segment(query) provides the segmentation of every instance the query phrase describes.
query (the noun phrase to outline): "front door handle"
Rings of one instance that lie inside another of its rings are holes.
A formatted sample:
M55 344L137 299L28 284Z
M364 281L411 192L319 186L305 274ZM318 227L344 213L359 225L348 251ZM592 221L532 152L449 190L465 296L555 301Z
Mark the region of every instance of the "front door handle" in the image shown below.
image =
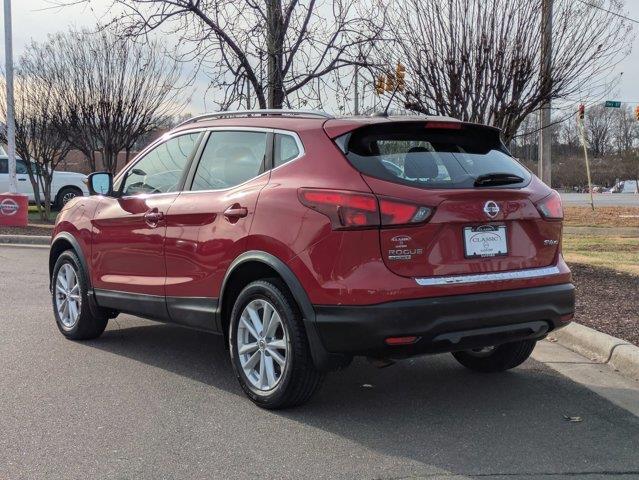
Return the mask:
M240 218L245 218L248 214L248 209L238 204L235 204L225 210L224 215L229 221L236 221Z
M150 227L155 228L164 218L164 213L155 209L146 213L144 216L145 221Z

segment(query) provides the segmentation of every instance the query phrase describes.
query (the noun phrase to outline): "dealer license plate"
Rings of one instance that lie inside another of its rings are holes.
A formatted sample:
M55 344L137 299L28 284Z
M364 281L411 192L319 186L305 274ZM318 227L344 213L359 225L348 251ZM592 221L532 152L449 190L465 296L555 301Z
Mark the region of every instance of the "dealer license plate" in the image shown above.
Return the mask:
M483 225L481 226L464 228L464 240L465 254L466 258L490 257L507 255L508 251L507 243L506 226L502 225Z

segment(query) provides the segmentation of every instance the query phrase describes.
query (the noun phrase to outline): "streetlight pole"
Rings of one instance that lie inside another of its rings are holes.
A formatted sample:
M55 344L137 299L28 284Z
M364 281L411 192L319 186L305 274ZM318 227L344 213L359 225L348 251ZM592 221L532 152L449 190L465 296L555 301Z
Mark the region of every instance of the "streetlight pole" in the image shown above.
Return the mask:
M11 15L11 0L4 0L4 22L5 44L6 91L6 106L7 110L6 115L6 126L8 153L9 187L10 193L17 193L16 165L15 126L14 99L13 70L12 36Z
M551 186L552 163L551 156L551 132L550 128L551 120L551 102L550 98L552 91L552 32L553 0L543 0L542 5L541 34L542 34L541 57L541 90L545 100L541 106L540 115L539 153L538 170L539 177L548 185Z

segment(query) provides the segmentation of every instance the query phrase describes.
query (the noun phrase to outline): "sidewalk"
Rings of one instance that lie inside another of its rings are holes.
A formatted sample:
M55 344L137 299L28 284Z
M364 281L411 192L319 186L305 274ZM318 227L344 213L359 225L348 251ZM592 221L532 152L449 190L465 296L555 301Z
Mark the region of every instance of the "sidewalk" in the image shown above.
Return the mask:
M551 332L548 337L551 342L555 341L575 352L580 354L600 364L608 364L625 376L632 380L639 381L639 347L631 343L574 322L566 327L555 332Z
M532 355L533 359L567 377L574 382L581 384L620 407L639 417L639 382L633 380L620 375L608 364L594 361L570 350L563 345L545 340L538 343ZM589 421L589 418L581 418L580 420Z

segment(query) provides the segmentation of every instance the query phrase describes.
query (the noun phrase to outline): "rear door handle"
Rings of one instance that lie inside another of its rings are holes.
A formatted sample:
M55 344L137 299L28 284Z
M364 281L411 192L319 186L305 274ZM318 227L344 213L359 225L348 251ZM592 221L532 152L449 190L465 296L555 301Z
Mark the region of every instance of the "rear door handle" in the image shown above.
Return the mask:
M239 205L240 204L235 204L225 210L224 215L227 219L236 221L237 219L246 217L248 214L248 209Z

